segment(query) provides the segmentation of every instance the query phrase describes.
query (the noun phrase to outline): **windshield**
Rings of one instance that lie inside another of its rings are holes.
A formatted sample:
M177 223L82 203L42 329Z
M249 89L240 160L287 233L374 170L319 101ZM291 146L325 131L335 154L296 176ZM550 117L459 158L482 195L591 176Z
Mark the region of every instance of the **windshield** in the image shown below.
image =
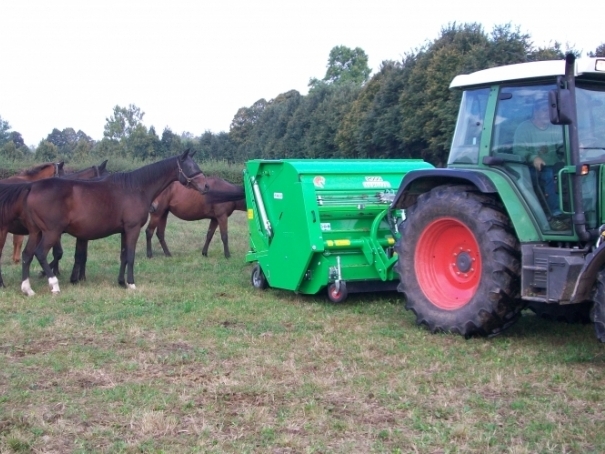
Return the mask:
M577 87L576 92L578 127L578 134L580 146L580 159L583 161L605 161L605 87Z

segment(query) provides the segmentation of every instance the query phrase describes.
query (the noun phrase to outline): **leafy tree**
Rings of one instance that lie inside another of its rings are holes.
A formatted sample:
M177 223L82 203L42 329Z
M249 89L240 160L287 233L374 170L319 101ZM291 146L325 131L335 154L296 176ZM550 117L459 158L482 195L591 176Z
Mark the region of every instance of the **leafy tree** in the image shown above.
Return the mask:
M25 156L24 151L24 147L18 147L14 142L9 140L3 144L0 148L0 154L8 160L17 161L24 159Z
M321 81L312 78L309 83L309 87L315 88L322 83L333 84L346 83L351 82L358 85L362 85L368 81L372 70L368 66L368 57L363 49L358 47L351 49L345 46L336 46L330 52L328 61L326 74Z
M381 66L380 71L364 86L362 91L352 104L351 108L342 121L335 140L338 146L340 156L351 158L399 158L404 157L405 151L398 136L400 131L402 119L400 110L398 106L400 94L404 86L403 64L386 60Z
M10 131L11 127L8 121L3 120L1 116L0 117L0 146L4 145L6 143L10 140Z
M605 43L601 43L596 49L595 52L589 52L589 56L592 57L605 57Z
M162 155L166 157L171 156L184 151L180 136L174 134L170 128L166 127L162 134L161 141L161 145Z
M117 105L114 107L112 116L106 119L106 124L104 128L104 137L113 140L120 140L128 137L142 121L145 114L137 107L133 104L131 104L126 108Z
M48 162L57 160L59 156L59 150L57 146L50 142L46 140L42 140L36 149L35 156L36 161L43 161Z

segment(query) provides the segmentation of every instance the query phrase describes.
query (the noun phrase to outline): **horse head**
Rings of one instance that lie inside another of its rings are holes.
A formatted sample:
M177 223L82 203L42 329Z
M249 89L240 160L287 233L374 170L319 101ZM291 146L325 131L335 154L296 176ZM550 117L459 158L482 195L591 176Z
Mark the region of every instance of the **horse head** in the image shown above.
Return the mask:
M192 158L196 151L190 152L188 148L182 155L177 158L178 176L178 181L185 186L194 188L203 194L207 191L207 185L205 176L197 164Z

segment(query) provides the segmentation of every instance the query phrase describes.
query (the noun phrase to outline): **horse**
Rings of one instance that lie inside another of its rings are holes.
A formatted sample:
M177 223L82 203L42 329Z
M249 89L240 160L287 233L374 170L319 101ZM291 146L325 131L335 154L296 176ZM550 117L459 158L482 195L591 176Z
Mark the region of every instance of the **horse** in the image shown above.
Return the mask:
M63 163L60 163L61 165L62 172L54 176L59 176L68 179L88 179L97 178L107 174L106 165L108 161L107 159L98 166L94 166L70 173L64 173ZM21 252L24 235L13 235L13 255L12 259L15 264L19 263L21 255ZM53 260L50 264L55 271L55 274L59 274L58 263L62 256L63 251L59 242L53 249Z
M26 235L29 233L23 221L25 201L33 183L23 180L13 179L6 184L4 181L0 182L0 253L9 232L15 237ZM63 253L59 243L53 247L53 267L58 273L58 263ZM63 169L63 163L58 163L56 168L60 178L64 178ZM89 176L91 169L86 169L76 174L80 176ZM96 169L94 173L105 172L105 166L103 165ZM2 278L0 271L0 287L5 287ZM51 181L59 178L48 178L42 181ZM44 165L39 167L49 168L49 166ZM27 173L31 176L33 172Z
M8 178L0 180L0 184L18 184L26 182L36 181L42 179L58 176L64 174L64 161L58 162L48 162L23 170ZM9 232L3 225L0 229L0 257L6 241L6 238ZM20 244L23 240L23 236L13 234L13 244ZM15 256L16 252L14 250L13 255L13 263L19 263L19 255ZM3 281L0 272L0 287L4 287Z
M238 186L216 177L206 177L207 192L214 194L220 191L224 194L233 193L234 200L216 203L209 203L207 196L174 183L169 186L155 199L150 208L151 216L146 230L147 250L147 258L153 258L152 241L154 232L157 228L156 234L165 255L171 257L170 253L164 237L169 212L182 220L191 221L206 219L210 219L206 240L202 250L202 255L207 257L208 247L218 225L220 229L220 233L226 258L230 257L228 242L228 218L235 210L246 211L245 195L243 186Z
M0 183L18 183L35 181L46 178L51 178L49 177L64 175L64 161L58 162L48 162L23 170L8 178L0 180Z
M121 234L120 268L118 275L118 285L131 289L136 289L134 277L134 264L137 240L141 229L148 219L148 208L153 200L171 183L178 180L181 184L193 187L200 192L204 191L206 178L192 157L196 153L186 150L183 154L165 159L129 172L118 172L98 180L83 180L49 179L32 183L26 202L24 219L30 235L22 255L22 292L29 296L34 295L29 279L31 263L35 255L48 278L48 283L53 295L60 292L59 282L49 265L46 258L49 250L59 239L64 232L74 236L79 243L107 237L116 234ZM83 252L76 251L73 275L86 259L86 247Z

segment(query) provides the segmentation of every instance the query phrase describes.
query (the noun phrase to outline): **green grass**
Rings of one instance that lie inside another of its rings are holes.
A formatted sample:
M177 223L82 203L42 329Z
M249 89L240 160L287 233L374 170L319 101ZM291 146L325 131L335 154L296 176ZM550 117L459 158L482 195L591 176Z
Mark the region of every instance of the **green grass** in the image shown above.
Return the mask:
M605 353L589 325L569 325L542 320L529 313L500 337L464 339L454 335L433 335L415 325L413 314L405 310L401 297L395 293L351 295L342 305L331 304L325 295L305 296L275 289L255 290L250 283L251 266L243 261L248 245L245 213L236 212L230 220L231 260L224 259L218 234L206 258L200 255L207 222L184 222L170 218L166 235L173 257L165 258L154 239L154 259L146 259L144 234L139 239L135 268L136 291L129 291L117 286L119 236L90 242L87 281L73 287L68 281L75 240L65 235L60 295L51 296L45 279L31 278L36 295L30 298L20 294L20 267L9 263L11 249L6 246L1 266L7 288L0 290L0 452L121 453L267 453L411 453L596 453L605 451Z

